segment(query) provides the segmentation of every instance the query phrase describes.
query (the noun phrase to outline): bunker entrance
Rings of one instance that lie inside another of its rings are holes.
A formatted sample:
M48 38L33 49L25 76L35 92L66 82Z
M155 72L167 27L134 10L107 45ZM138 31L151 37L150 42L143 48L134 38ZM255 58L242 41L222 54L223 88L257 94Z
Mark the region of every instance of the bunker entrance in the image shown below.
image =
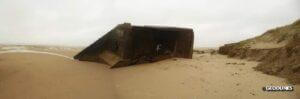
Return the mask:
M154 29L136 28L134 29L133 40L133 55L135 59L137 59L143 62L139 62L141 63L146 61L150 62L164 59L172 57L175 50L176 42L176 40L178 37L179 32L173 31L164 30Z

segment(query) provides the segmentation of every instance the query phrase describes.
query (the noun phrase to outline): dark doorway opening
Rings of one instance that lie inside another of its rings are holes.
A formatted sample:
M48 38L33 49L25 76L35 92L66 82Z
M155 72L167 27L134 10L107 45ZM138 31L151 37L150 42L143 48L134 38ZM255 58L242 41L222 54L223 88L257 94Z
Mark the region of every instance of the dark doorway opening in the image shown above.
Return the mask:
M133 46L132 44L133 50L133 55L136 60L133 64L143 63L146 62L150 62L164 59L172 57L175 50L177 40L179 33L180 32L173 31L163 30L148 28L141 28L137 27L133 29Z

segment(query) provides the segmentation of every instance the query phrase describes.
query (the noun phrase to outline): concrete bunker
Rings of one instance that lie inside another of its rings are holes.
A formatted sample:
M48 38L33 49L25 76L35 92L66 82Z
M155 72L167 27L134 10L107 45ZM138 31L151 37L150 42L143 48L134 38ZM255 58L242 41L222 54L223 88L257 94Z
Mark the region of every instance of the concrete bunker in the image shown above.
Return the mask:
M102 63L107 64L111 67L116 67L127 66L137 64L154 62L165 59L173 57L188 58L192 58L193 47L194 35L193 30L188 28L163 27L147 26L135 26L128 23L123 23L125 24L120 24L106 34L95 42L76 55L73 59L77 59L81 61L87 61L98 62Z

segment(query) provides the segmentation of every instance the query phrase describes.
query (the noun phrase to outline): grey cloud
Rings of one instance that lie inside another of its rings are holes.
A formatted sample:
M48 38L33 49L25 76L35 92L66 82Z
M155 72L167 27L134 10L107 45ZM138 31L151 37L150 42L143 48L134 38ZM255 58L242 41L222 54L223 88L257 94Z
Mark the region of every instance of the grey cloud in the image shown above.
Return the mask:
M76 46L86 46L103 35L117 24L125 22L130 22L139 25L162 25L186 27L194 28L195 34L195 43L196 47L212 47L219 46L226 43L236 42L245 39L259 35L268 29L283 25L288 24L300 18L299 8L300 4L299 0L213 0L0 0L0 43L14 43L37 44L67 45Z

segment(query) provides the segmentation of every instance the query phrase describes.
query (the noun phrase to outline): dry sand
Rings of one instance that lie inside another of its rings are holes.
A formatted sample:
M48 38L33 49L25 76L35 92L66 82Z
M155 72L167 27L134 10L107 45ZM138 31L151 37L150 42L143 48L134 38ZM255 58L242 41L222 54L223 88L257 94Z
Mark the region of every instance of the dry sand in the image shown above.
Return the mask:
M264 74L251 69L259 63L236 59L231 59L219 54L213 55L208 53L200 54L194 54L194 59L181 59L177 58L165 60L159 62L112 69L108 69L106 65L97 63L85 62L77 61L62 57L49 54L37 53L13 53L0 53L0 99L299 99L299 85L294 85L296 91L290 92L266 92L262 91L262 87L268 85L289 85L285 79ZM30 50L35 50L60 54L71 57L80 50L58 49L31 48Z

